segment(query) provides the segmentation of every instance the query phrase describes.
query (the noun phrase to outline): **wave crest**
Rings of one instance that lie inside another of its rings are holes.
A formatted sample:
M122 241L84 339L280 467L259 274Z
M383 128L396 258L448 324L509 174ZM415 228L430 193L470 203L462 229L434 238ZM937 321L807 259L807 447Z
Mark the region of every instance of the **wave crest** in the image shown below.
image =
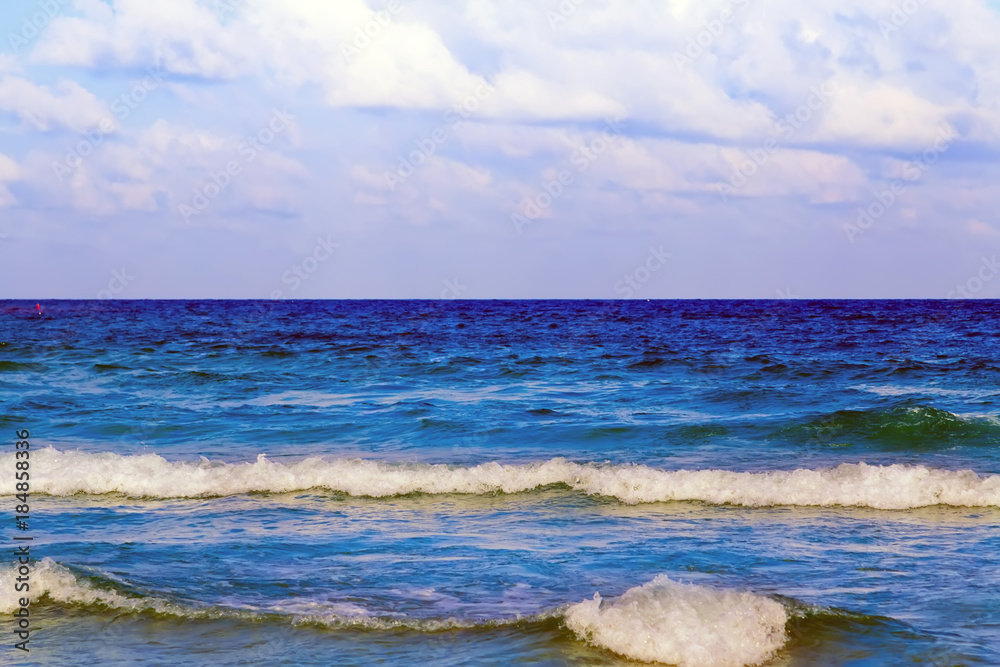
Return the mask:
M15 567L0 568L0 613L10 613L20 607L19 598L27 596L36 601L45 594L53 602L65 605L99 606L136 613L149 611L163 614L184 615L195 615L176 603L154 598L130 597L114 590L96 586L85 580L78 579L68 568L46 557L32 565L30 576L31 593L16 592L14 586L17 575Z
M890 445L920 450L957 441L995 443L1000 436L1000 428L995 419L966 417L932 406L905 403L894 407L863 410L842 410L812 418L803 423L784 427L782 431L792 434L806 433L816 438L827 439L861 438Z
M571 606L565 612L566 625L575 633L591 643L632 659L689 667L737 667L760 664L773 656L785 643L787 614L783 606L773 599L751 593L717 589L671 581L663 574L644 585L630 589L617 599L605 600L595 593L594 598Z
M65 566L47 557L34 564L30 573L31 597L34 604L43 596L56 605L98 608L134 614L149 614L186 619L223 618L257 621L269 618L297 624L309 624L334 628L359 628L373 630L392 630L407 629L428 632L509 625L529 620L542 620L555 616L555 612L529 618L492 619L483 621L450 618L440 619L411 618L401 614L373 615L359 605L348 603L306 603L290 601L263 608L252 607L208 605L203 603L174 601L153 596L131 595L115 589L116 582L96 576L90 578L77 576ZM0 613L11 613L19 607L19 598L29 594L14 592L16 568L6 566L0 569Z
M487 494L524 492L556 484L594 496L612 497L629 504L675 501L695 501L746 506L850 506L897 510L937 505L969 507L1000 506L1000 475L978 475L970 470L952 471L917 465L890 465L844 464L828 469L757 472L736 472L720 470L667 471L640 465L577 464L558 457L541 463L517 464L486 463L474 466L452 466L440 464L392 464L370 460L310 458L289 464L270 462L262 453L253 463L171 462L155 454L123 455L108 453L61 452L50 447L33 452L33 491L58 496L81 494L120 494L131 497L164 498L229 496L257 492L283 493L320 488L351 495L379 498L419 493L432 494ZM0 494L13 495L15 482L10 478L0 481ZM0 457L4 465L12 465L13 453Z
M418 618L398 614L376 615L355 604L315 604L292 600L262 608L218 606L132 595L115 590L113 582L94 575L92 582L47 557L35 564L31 572L32 598L36 603L43 596L56 605L100 608L133 614L151 614L181 618L231 618L257 622L268 618L286 623L318 625L334 629L359 628L368 630L434 632L469 629L485 629L524 624L544 623L560 619L578 638L636 660L663 662L680 666L733 667L759 664L781 649L786 640L787 611L777 600L755 594L675 582L662 575L617 597L605 600L596 592L593 599L524 617L486 619ZM0 613L9 613L18 608L18 593L14 593L15 568L6 565L0 569Z

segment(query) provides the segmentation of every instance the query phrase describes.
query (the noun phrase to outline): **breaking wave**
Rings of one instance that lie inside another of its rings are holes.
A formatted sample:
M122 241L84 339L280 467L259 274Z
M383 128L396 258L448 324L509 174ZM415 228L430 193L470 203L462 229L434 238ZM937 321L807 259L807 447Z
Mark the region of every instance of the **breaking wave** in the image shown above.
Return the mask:
M784 646L789 613L779 601L757 594L675 582L662 575L615 598L604 599L596 592L593 598L531 616L482 620L410 618L400 614L378 616L355 604L293 604L259 608L216 606L179 602L116 590L115 582L95 576L77 576L69 568L47 558L37 562L31 574L33 599L65 606L103 609L117 613L148 614L181 618L236 618L252 621L274 620L292 623L372 630L408 630L427 632L537 624L560 619L577 638L632 659L667 663L684 667L737 667L760 664ZM10 613L19 606L13 584L16 575L13 567L7 566L0 570L0 613Z
M770 598L752 593L717 589L672 581L661 575L645 585L630 589L617 599L604 600L596 593L593 599L570 606L565 613L565 623L573 632L591 643L632 659L689 667L737 667L760 664L774 655L786 642L785 626L788 615L782 604Z
M536 463L512 464L488 463L472 466L453 466L441 464L393 464L373 460L309 458L293 463L275 463L260 454L255 462L171 462L155 454L133 455L60 451L50 447L32 452L32 492L60 496L79 494L117 494L139 498L219 497L258 492L282 493L319 488L350 495L379 498L412 494L474 494L519 493L557 484L589 495L615 498L626 504L685 501L746 506L847 506L897 510L938 505L969 507L1000 506L1000 475L981 475L969 470L953 471L917 465L842 464L832 468L758 472L736 472L712 469L667 471L641 465L581 464L558 458ZM15 481L10 477L0 481L0 494L13 495ZM13 466L13 453L0 457L7 469Z

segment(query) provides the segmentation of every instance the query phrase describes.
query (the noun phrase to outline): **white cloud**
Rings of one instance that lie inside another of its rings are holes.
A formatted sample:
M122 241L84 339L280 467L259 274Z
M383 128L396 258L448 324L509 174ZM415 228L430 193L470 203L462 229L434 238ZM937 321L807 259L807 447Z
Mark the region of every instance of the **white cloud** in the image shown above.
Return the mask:
M74 81L62 79L52 88L37 84L24 78L9 75L0 77L0 110L16 115L25 123L42 132L57 128L65 128L78 132L84 132L97 126L100 120L111 117L108 107L91 93Z
M881 231L908 224L983 238L997 202L990 156L1000 145L1000 54L993 44L1000 20L976 1L943 9L929 5L886 40L877 22L892 15L894 0L749 3L676 1L641 3L588 0L553 29L545 15L559 3L491 0L408 2L387 19L376 0L243 0L235 13L220 15L207 0L75 0L73 8L53 22L25 61L0 55L0 109L21 120L4 132L27 135L19 154L4 146L17 172L0 170L0 206L14 203L6 184L17 174L19 210L30 200L85 212L90 219L133 211L157 214L169 225L180 224L176 209L233 157L253 115L287 104L301 118L227 187L198 221L233 226L254 210L345 226L361 235L410 226L459 230L448 238L458 244L462 232L510 235L509 213L561 169L569 169L577 180L543 216L552 226L531 229L541 235L608 228L626 239L659 227L696 235L695 229L725 229L725 220L739 218L747 235L764 240L785 221L815 215L824 227L839 229L884 183L903 177L908 188L905 198L879 225ZM53 178L51 160L65 157L63 128L82 133L108 115L107 107L85 88L108 90L155 63L175 77L61 184ZM583 173L570 162L578 147L597 138L604 118L627 114L624 135ZM931 146L945 126L961 130L962 147L935 163L934 171L916 173L905 157ZM384 177L439 127L447 133L412 176L391 191ZM771 137L779 141L766 163L724 202L718 187ZM788 136L775 123L805 108L814 89L825 83L835 90ZM469 119L454 128L443 112L489 86ZM735 18L716 36L704 32L730 6ZM675 59L693 43L703 45L681 67ZM40 80L54 70L78 81Z
M21 74L23 69L18 58L10 54L4 53L0 53L0 73Z
M0 153L0 208L15 205L18 203L16 199L6 186L7 182L18 180L22 177L22 171L18 164L4 154Z
M975 136L985 141L1000 140L1000 57L991 44L1000 24L996 14L974 4L942 14L926 6L887 40L877 26L892 15L894 3L850 1L837 6L779 0L775 6L741 2L672 2L659 6L591 1L580 5L553 29L542 5L525 1L476 0L458 13L448 6L424 8L402 3L399 12L377 11L362 0L255 0L239 3L235 13L223 15L195 0L161 3L144 0L78 0L79 16L56 17L32 56L44 63L96 67L144 67L158 62L169 72L215 79L270 73L273 83L283 87L319 86L326 103L335 107L447 108L489 80L498 89L482 113L506 121L593 119L626 111L641 124L664 132L745 141L768 134L774 120L805 100L811 86L834 80L843 90L794 141L835 142L875 148L920 146L957 113L976 120ZM914 62L914 48L934 30L935 58L945 55L964 66L971 85L979 81L980 90L956 95L952 78ZM492 51L502 54L489 72L469 65ZM684 54L691 44L701 45L691 63L679 68L674 55ZM727 8L732 19L724 25L718 22Z
M997 233L995 229L987 223L981 220L973 218L965 222L965 227L969 234L977 236L993 236Z
M169 2L150 2L143 0L114 0L113 7L99 0L77 0L82 16L61 16L54 19L32 54L33 61L51 65L98 67L113 65L132 67L162 66L168 72L212 78L230 78L249 71L251 64L260 63L253 55L255 46L250 28L245 22L236 22L231 27L223 28L220 15L207 6L192 0L173 0Z
M54 172L53 163L64 159L63 155L36 148L29 154L20 173L37 198L43 199L49 205L100 215L112 215L127 211L159 212L174 216L180 203L189 203L196 191L211 182L212 176L226 170L227 162L236 161L242 171L232 178L219 202L214 202L210 213L223 215L241 206L271 210L294 210L301 205L300 184L309 178L309 173L302 164L280 153L279 139L250 158L236 150L242 137L225 137L201 130L174 124L161 119L142 130L118 133L114 140L106 140L61 179ZM5 172L0 168L0 181Z
M959 112L969 110L965 105L952 107L939 105L917 95L911 90L882 83L840 81L835 84L836 93L832 95L817 128L809 134L818 141L853 143L866 146L920 149L931 146L943 130L951 130L950 135L955 133L949 121Z

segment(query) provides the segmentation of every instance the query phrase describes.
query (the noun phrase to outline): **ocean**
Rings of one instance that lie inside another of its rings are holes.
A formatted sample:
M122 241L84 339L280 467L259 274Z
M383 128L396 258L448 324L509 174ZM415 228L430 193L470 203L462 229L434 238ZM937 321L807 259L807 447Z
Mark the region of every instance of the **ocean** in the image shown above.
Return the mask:
M0 301L0 493L7 557L0 569L3 665L626 665L648 662L688 666L795 665L998 665L1000 658L1000 312L992 301L45 301ZM16 471L30 469L30 494L17 499ZM29 615L27 652L16 647L22 614ZM16 589L22 575L30 585L27 613ZM14 555L30 546L27 576Z

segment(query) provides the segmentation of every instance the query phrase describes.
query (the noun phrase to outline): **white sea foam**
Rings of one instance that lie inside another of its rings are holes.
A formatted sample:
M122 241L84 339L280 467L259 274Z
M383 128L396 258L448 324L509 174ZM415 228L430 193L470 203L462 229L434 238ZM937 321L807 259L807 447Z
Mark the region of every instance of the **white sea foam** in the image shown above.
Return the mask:
M633 659L689 667L739 667L759 664L770 658L786 642L785 625L788 616L783 606L775 600L751 593L717 589L675 582L662 575L644 585L631 589L616 599L604 600L596 593L593 598L571 606L565 612L566 625L577 635L593 644Z
M358 496L385 497L415 493L438 494L471 494L518 493L557 483L590 495L613 497L628 504L670 501L696 501L747 506L853 506L883 509L902 509L938 505L973 507L1000 506L1000 475L978 475L970 470L954 471L908 465L844 464L828 469L758 472L735 472L719 470L667 471L640 465L577 464L560 458L538 463L522 464L487 463L469 467L421 464L393 464L369 460L312 458L286 464L272 462L260 454L254 463L172 462L153 454L124 456L111 453L94 454L45 448L32 453L32 492L59 495L116 493L132 497L168 498L226 496L255 492L288 492L322 488ZM0 495L14 494L14 480L9 476L0 480ZM0 456L0 470L13 468L13 454Z
M29 597L34 605L44 596L57 604L101 607L118 612L135 613L149 612L183 618L240 618L255 620L268 615L285 617L294 622L308 622L332 626L357 626L372 629L390 629L407 626L406 619L372 616L363 608L351 603L313 604L294 602L262 608L246 606L207 605L177 602L155 597L128 596L111 588L97 587L84 578L78 578L67 568L49 558L44 558L33 565L29 574L30 592L15 592L16 579L19 575L15 566L0 566L0 613L7 614L20 607L20 598ZM461 621L446 620L432 621L431 629L460 627Z
M0 565L0 613L9 614L20 607L20 598L28 597L35 606L45 595L50 603L102 608L125 613L152 613L183 618L236 618L251 620L276 617L290 623L322 625L332 628L362 628L372 630L387 630L408 629L425 632L511 625L559 616L561 609L551 610L535 616L478 620L457 618L419 618L393 612L374 614L355 603L291 600L264 606L234 605L212 605L178 602L150 596L143 597L126 595L111 588L95 586L85 578L78 578L71 570L49 558L45 558L32 565L28 576L30 587L28 592L15 590L16 577L20 576L16 565Z
M28 582L30 586L29 592L15 590L16 579L19 575L15 566L0 567L0 612L5 614L16 610L20 605L20 598L27 597L35 603L43 595L47 595L50 600L62 604L96 605L135 613L147 611L169 614L195 616L198 612L194 609L188 609L178 604L150 597L129 597L113 590L98 588L84 580L80 580L67 568L49 558L45 558L31 566Z
M899 385L876 385L860 384L848 388L886 396L901 396L915 394L929 396L976 398L984 398L999 395L1000 390L987 388L963 389L946 388L929 385L920 386L916 385L907 386Z
M136 597L90 583L47 557L34 565L30 574L32 604L37 605L44 595L52 604L105 608L122 613L155 613L184 618L242 618L251 621L277 617L294 624L309 623L334 628L359 627L371 630L409 629L423 632L508 626L562 617L569 629L584 640L633 659L686 666L719 667L755 665L769 658L784 645L787 611L777 600L755 594L673 582L662 575L613 599L602 600L598 593L590 600L550 610L532 616L475 620L454 618L437 619L408 617L401 613L374 614L354 603L311 603L294 600L263 607L210 605L177 602L155 597ZM13 590L17 573L13 565L0 566L0 613L9 614L19 607L19 598L28 594Z

